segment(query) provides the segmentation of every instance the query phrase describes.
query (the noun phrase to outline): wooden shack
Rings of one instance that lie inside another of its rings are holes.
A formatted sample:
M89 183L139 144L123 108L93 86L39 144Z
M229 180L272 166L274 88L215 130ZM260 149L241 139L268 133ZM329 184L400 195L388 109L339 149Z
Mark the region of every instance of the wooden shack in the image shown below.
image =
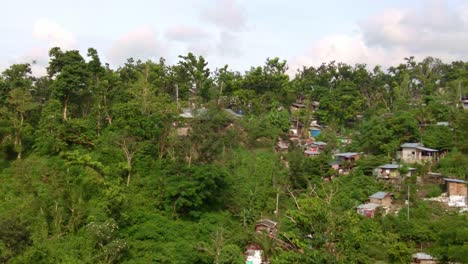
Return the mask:
M255 226L255 230L258 234L259 233L263 232L267 234L271 237L275 237L276 236L277 228L277 222L267 219L263 219L259 221L258 221Z
M452 196L467 196L467 184L468 182L463 180L457 179L448 178L444 178L447 188L447 193L449 197Z
M419 253L413 254L412 257L412 264L436 264L438 263L437 259L426 253L420 252Z
M369 202L371 203L378 204L384 207L390 207L392 203L393 198L393 194L392 193L379 191L380 192L375 193L369 197Z

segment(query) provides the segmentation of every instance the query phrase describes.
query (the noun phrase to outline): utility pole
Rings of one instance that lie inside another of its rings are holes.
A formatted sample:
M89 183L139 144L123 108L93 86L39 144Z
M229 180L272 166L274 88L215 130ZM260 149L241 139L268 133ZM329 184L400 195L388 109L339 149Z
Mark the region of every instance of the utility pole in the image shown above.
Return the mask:
M275 215L278 219L279 209L279 192L277 192L276 197L276 206Z
M176 104L178 110L179 108L179 91L177 83L175 87L176 89Z
M408 184L407 189L407 220L409 223L410 215L410 187Z

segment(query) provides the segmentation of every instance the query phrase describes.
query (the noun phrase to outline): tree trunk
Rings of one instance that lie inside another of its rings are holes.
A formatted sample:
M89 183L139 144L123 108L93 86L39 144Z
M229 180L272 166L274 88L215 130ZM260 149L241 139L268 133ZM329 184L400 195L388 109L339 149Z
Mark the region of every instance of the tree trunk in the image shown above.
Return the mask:
M132 161L133 153L129 155L127 155L127 162L128 170L127 181L126 186L128 187L130 183L131 175L131 169L132 169L131 165Z
M64 101L63 114L63 118L66 122L67 118L67 112L68 104L69 96L67 95Z
M106 117L107 120L109 125L113 124L112 123L112 117L109 115L107 103L107 99L106 95L103 96L104 102L104 110Z
M102 104L98 103L98 107L97 120L97 134L98 138L100 136L101 126L101 105Z

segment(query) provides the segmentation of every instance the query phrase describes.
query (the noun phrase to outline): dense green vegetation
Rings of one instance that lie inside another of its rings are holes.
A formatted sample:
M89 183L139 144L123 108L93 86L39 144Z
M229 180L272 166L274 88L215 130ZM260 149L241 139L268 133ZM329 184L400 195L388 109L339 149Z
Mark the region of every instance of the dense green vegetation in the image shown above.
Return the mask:
M428 147L446 150L448 154L436 165L419 165L417 174L421 175L430 170L468 180L468 113L460 104L460 95L468 93L468 62L443 63L431 57L419 62L411 58L385 71L378 67L369 71L365 65L349 65L333 62L316 67L304 67L291 79L287 74L287 63L277 58L268 59L263 66L253 67L244 73L235 72L226 67L212 71L203 57L186 54L176 65L167 65L163 58L159 62L130 60L116 71L101 62L96 50L90 48L86 58L78 52L52 48L46 77L32 77L29 64L14 64L0 75L0 257L3 263L243 263L245 246L254 242L262 246L265 255L273 263L408 263L415 252L425 251L443 261L466 261L468 257L468 215L422 199L415 178L410 178L398 187L375 181L372 171L376 166L391 162L401 143L421 141ZM285 138L290 125L290 117L307 124L313 118L326 126L319 138L329 143L323 154L315 158L306 158L300 149L292 144L288 154L275 153L274 148L279 136ZM356 213L356 207L377 191L386 190L395 193L395 204L403 206L408 186L412 192L410 218L405 210L369 219ZM329 166L333 149L367 153L350 174L325 181L336 174ZM267 217L280 223L276 240L254 232L255 221ZM297 97L302 97L306 106L317 100L321 105L315 112L302 110L292 116L288 109ZM187 120L178 116L186 106L197 109L206 108L195 118ZM350 136L354 141L348 146L340 145L338 136ZM187 136L179 135L177 130L190 122L190 130ZM244 111L241 119L229 114L224 108ZM429 193L437 195L443 191L433 184ZM437 121L449 122L449 126L436 126Z

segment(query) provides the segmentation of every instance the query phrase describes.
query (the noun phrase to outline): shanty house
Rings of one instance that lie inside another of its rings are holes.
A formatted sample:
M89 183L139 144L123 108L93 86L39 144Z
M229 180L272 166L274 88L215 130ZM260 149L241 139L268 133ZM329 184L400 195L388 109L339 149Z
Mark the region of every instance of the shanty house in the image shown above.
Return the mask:
M447 187L448 203L449 206L460 207L465 207L467 204L467 186L468 182L463 180L447 178L444 178Z
M304 155L308 157L312 156L316 156L319 155L326 145L326 143L324 142L314 142L307 144L305 147Z
M287 152L289 148L289 143L284 141L280 141L282 140L278 141L275 148L277 152Z
M386 164L376 168L375 173L377 177L375 178L385 180L398 183L399 182L403 179L403 176L410 177L411 177L413 173L415 170L414 168L408 167L408 172L404 175L402 176L400 170L403 166L400 164Z
M260 264L264 263L263 260L263 251L261 246L257 244L251 244L246 247L246 250L244 254L246 262L244 263L249 264Z
M368 218L373 218L377 209L378 208L382 205L378 204L372 203L365 203L367 204L362 204L357 207L357 212L362 215L367 217Z
M290 107L290 109L291 113L295 112L301 109L305 109L306 107L303 103L299 102L294 102L296 103L292 103Z
M321 133L321 126L317 124L311 124L309 128L310 137L314 137L312 138L318 137Z
M464 96L466 97L462 97L461 100L462 105L465 110L468 110L468 97Z
M393 199L392 197L393 197L392 193L385 192L381 191L375 193L369 197L369 202L371 203L378 204L384 207L390 207Z
M351 152L347 152L345 153L340 153L334 154L336 161L331 164L331 167L336 170L337 170L339 174L343 174L345 175L349 174L350 170L354 165L355 161L359 160L360 158L361 153Z
M421 143L406 143L401 145L401 151L400 158L402 162L409 163L417 163L434 162L438 160L438 150L433 149L424 147Z
M258 233L262 232L266 233L270 236L272 237L276 236L277 228L277 222L267 219L263 219L259 221L258 221L255 226L255 231Z
M438 263L437 259L426 253L420 252L419 253L413 254L412 257L412 264L436 264Z
M341 162L354 162L360 159L360 157L361 153L353 152L347 152L343 153L338 153L334 154L334 157L339 158L337 159Z

